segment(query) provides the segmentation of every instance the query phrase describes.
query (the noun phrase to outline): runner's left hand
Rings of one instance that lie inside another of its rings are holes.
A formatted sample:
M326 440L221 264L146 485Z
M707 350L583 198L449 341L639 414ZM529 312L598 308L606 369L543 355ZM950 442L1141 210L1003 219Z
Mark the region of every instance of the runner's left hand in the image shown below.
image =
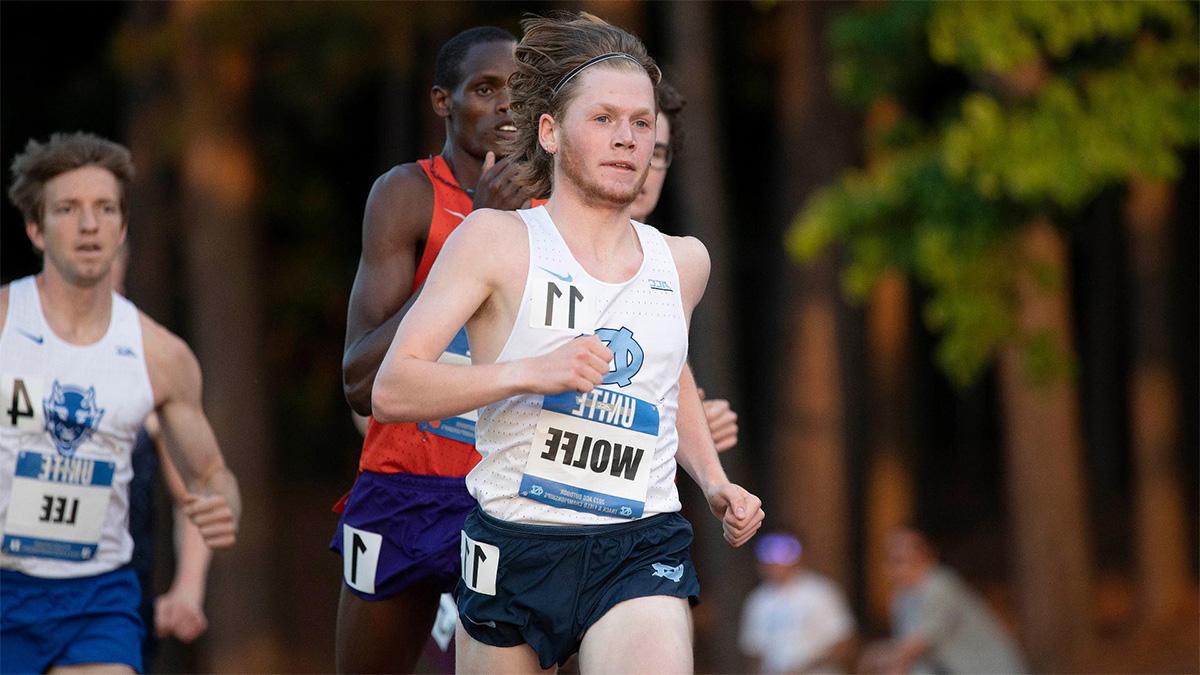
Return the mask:
M738 485L728 482L712 487L706 494L710 509L715 516L721 520L724 538L732 547L739 547L751 539L761 526L765 515L761 507L761 500Z

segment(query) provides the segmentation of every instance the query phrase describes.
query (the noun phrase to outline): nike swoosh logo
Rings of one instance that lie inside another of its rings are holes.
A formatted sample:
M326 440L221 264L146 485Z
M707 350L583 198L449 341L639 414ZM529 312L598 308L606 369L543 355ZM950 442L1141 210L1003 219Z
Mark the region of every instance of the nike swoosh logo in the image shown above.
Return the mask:
M561 275L543 267L539 266L539 268L556 278L566 283L573 283L573 276L570 274L565 275Z
M464 614L459 615L476 625L485 626L493 628L496 628L497 626L495 622L490 620L489 621L479 622L472 619L468 616Z
M443 210L452 215L458 218L460 221L465 219L466 215L452 210L443 206Z
M17 331L29 339L40 345L44 343L44 336L40 335L36 335L19 328L18 327Z

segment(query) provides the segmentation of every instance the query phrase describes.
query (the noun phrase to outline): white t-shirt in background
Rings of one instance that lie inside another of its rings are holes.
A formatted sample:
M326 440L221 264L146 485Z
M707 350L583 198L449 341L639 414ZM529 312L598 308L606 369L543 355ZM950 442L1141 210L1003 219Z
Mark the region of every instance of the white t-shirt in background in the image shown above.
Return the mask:
M818 662L839 642L854 636L855 623L842 593L831 580L812 572L802 572L783 584L762 583L750 594L743 608L739 645L745 655L761 659L763 673L810 672L820 667L822 672L830 672L827 665Z

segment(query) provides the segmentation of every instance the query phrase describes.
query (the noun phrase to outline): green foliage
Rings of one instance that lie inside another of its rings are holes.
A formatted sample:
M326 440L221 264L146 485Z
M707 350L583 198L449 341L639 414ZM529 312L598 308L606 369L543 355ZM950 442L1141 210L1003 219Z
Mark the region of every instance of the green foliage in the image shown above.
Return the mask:
M937 359L952 380L964 386L977 378L1004 344L1022 346L1031 379L1044 382L1072 371L1051 336L1021 334L1016 325L1015 275L1029 267L1012 242L1032 218L1074 215L1107 188L1137 178L1172 180L1181 173L1179 150L1195 145L1200 135L1200 100L1197 96L1197 73L1200 63L1195 11L1184 2L956 2L952 3L901 3L857 8L832 24L828 36L836 54L831 76L846 101L862 106L883 100L904 101L914 88L943 98L922 105L949 112L937 120L920 120L910 110L887 128L867 130L870 169L854 169L810 198L793 225L787 244L791 254L802 261L813 258L835 242L843 242L849 257L843 280L848 295L863 299L886 270L897 268L932 290L922 316L941 336ZM931 78L931 64L956 71L968 84L965 89L923 87L920 78ZM1062 270L1031 270L1046 287L1060 286Z
M863 107L881 95L908 89L915 80L921 78L931 63L925 47L925 27L932 10L932 4L926 0L909 2L898 2L866 7L844 16L830 27L828 38L838 57L831 70L831 80L848 102Z

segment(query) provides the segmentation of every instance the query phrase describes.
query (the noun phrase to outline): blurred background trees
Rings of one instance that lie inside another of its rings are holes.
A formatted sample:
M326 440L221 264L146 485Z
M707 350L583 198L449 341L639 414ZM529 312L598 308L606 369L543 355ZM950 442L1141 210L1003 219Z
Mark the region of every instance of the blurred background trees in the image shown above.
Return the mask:
M897 269L928 289L922 312L927 327L939 334L938 363L959 387L973 383L990 363L998 365L1008 472L1008 501L1022 632L1034 663L1052 669L1066 668L1088 643L1091 590L1091 551L1086 520L1076 338L1071 319L1071 275L1067 240L1091 235L1084 210L1107 190L1123 191L1134 300L1129 404L1135 488L1136 549L1141 617L1152 622L1171 614L1187 591L1184 495L1177 459L1178 385L1169 357L1164 231L1184 162L1180 152L1194 148L1200 128L1196 73L1200 57L1194 7L1184 3L897 3L859 8L835 22L829 31L836 53L831 73L844 99L869 111L865 147L867 167L853 170L809 201L790 233L790 249L800 259L812 259L834 241L844 241L848 259L842 283L851 296L874 299L872 313L886 313L900 283L891 274Z
M464 27L496 23L518 34L521 13L583 7L639 33L687 99L684 144L653 222L667 232L701 236L715 260L709 295L696 314L692 357L701 384L741 412L742 444L723 460L767 505L769 526L802 529L812 566L847 586L865 636L884 633L889 593L879 553L884 532L902 522L918 525L1009 621L1040 670L1180 671L1196 668L1197 434L1197 10L1189 3L656 3L591 1L579 3L0 3L0 151L6 164L28 139L64 129L89 129L130 144L140 171L132 202L130 295L147 312L192 342L206 371L206 406L248 498L243 545L216 561L209 609L213 628L197 650L163 654L167 670L324 672L332 669L332 625L341 563L324 549L336 521L329 508L353 478L359 443L338 385L346 302L357 259L362 206L373 179L388 167L439 151L443 132L427 96L436 48ZM706 601L696 611L698 667L705 672L742 670L733 639L740 601L753 582L751 555L726 549L696 492L682 480ZM38 269L14 209L3 209L1 273L5 282Z

